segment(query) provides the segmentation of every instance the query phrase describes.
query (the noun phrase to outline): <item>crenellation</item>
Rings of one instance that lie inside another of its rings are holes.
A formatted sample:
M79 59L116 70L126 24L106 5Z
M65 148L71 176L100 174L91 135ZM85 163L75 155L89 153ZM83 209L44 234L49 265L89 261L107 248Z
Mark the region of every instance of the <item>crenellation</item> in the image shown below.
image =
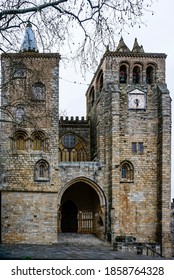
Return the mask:
M65 116L60 116L60 120L59 118L60 123L64 123L63 124L67 122L72 123L76 123L74 122L81 123L85 123L83 124L88 123L88 121L83 115L81 118L77 116L73 117L74 116L69 117L67 116L63 117Z

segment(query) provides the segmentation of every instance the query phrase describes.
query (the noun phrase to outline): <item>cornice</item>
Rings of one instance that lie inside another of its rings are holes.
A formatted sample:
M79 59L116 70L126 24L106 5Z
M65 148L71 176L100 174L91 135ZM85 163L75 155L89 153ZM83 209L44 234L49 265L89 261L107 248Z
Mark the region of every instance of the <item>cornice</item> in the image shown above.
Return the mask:
M1 54L1 58L19 59L21 60L22 59L35 59L39 58L39 59L43 58L41 59L55 58L60 59L61 57L59 53L47 53L31 52L21 52L17 53L5 53Z

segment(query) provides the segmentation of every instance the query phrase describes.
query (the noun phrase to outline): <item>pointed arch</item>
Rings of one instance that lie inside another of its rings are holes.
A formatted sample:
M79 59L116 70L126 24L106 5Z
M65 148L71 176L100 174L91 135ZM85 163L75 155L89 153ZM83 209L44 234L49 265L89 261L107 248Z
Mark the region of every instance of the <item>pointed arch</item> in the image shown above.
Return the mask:
M129 161L126 160L122 162L121 165L121 175L120 173L121 181L123 181L130 182L134 180L134 169L133 164Z
M34 180L37 181L49 181L50 179L50 170L49 163L45 160L42 159L37 162L36 163L34 169Z
M95 190L98 195L100 203L101 208L102 207L106 206L106 198L104 192L99 185L90 179L86 177L82 176L80 177L75 178L70 181L63 187L59 190L58 197L58 205L61 205L61 200L64 193L69 187L77 183L83 182L90 186Z

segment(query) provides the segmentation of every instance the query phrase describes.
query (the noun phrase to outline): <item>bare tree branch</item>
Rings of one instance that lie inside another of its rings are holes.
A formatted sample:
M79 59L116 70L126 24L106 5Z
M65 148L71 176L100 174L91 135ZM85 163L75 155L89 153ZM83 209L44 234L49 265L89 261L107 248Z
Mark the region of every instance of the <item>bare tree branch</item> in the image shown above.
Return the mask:
M10 41L13 42L13 49L16 42L17 48L19 45L19 39L27 21L29 21L37 27L37 34L42 41L43 50L51 51L56 45L57 51L60 51L62 46L65 46L69 39L73 37L73 50L70 49L70 53L74 52L74 46L78 45L77 50L79 49L79 45L84 46L89 41L99 43L105 46L109 44L114 44L113 34L116 36L126 25L131 26L137 24L141 24L143 15L147 12L152 3L152 0L74 0L44 1L44 5L41 0L32 1L16 0L1 0L0 7L0 37L3 38L3 47L5 46L7 51L13 50ZM81 40L77 39L79 31L81 35ZM88 40L84 39L87 35Z
M1 12L0 13L0 21L3 17L3 16L7 15L11 15L24 14L34 12L38 12L42 10L51 6L55 6L68 1L69 0L58 0L60 1L55 1L46 3L41 5L36 5L32 7L21 9L20 10L17 6L16 9L5 10ZM32 5L34 5L33 2Z
M1 52L18 52L21 44L24 31L27 22L30 21L36 34L38 46L41 52L59 52L65 60L72 59L80 63L82 71L95 65L99 58L101 51L109 45L110 49L114 49L117 36L127 27L143 24L143 17L150 11L153 0L61 0L57 1L47 0L43 1L39 0L32 0L28 1L22 0L0 0L0 40L1 44L0 49ZM0 106L0 110L7 114L13 114L12 108L15 104L7 104L2 108Z

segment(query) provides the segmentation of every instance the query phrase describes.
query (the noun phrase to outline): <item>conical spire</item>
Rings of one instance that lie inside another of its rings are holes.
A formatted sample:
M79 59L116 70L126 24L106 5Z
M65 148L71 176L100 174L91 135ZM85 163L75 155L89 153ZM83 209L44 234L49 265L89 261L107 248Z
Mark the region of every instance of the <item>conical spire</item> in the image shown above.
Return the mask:
M29 21L26 27L24 38L23 42L20 49L21 52L38 52L37 44L34 32L33 32L31 23Z
M127 46L124 41L122 37L121 36L119 43L117 47L116 52L130 52L129 48Z
M139 45L136 37L134 43L133 47L132 52L144 52L143 46L141 45L140 47Z

